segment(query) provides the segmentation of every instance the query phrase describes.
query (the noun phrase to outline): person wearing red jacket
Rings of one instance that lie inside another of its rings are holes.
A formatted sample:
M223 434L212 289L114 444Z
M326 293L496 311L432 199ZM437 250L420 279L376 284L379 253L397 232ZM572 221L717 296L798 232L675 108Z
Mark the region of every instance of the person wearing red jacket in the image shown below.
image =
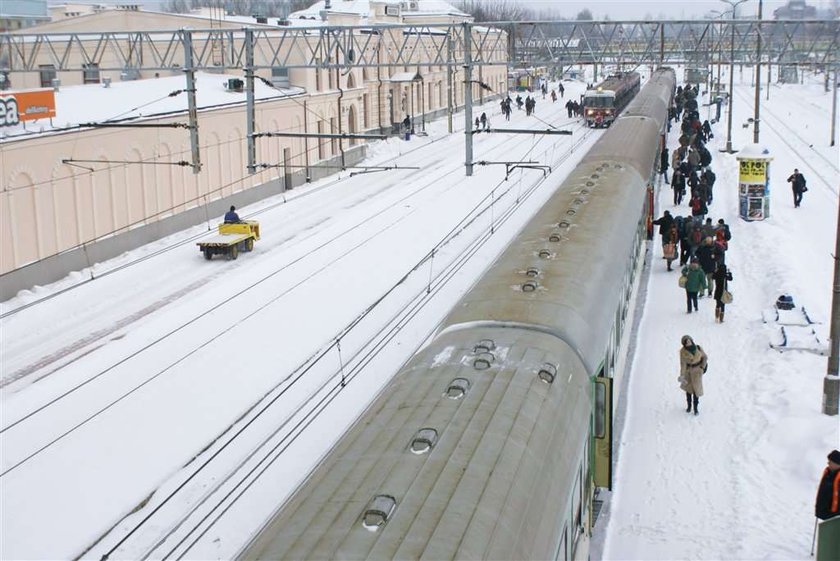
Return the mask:
M815 504L815 514L818 519L822 520L826 520L840 515L840 451L834 449L828 456L828 464L824 471L819 484Z

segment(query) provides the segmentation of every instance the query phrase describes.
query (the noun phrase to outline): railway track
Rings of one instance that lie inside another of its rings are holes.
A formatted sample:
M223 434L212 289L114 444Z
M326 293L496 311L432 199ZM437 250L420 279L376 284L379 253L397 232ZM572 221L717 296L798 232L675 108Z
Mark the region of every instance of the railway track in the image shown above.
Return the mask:
M94 421L100 422L101 416L109 414L112 408L124 406L127 399L135 397L142 392L147 391L149 383L159 384L173 372L191 368L198 368L198 365L190 366L188 361L194 361L211 345L220 338L225 336L225 333L219 333L209 340L201 341L200 345L193 345L185 354L182 342L170 340L171 335L178 331L188 336L191 327L196 327L196 322L211 321L215 314L223 312L230 314L230 307L225 307L232 301L245 295L252 297L259 291L258 286L270 283L264 281L282 276L281 271L288 272L288 264L281 269L275 268L268 271L258 283L252 283L232 293L227 293L221 300L218 306L213 307L191 317L189 321L184 323L184 328L175 330L160 339L153 341L151 345L143 348L136 354L130 354L126 357L129 362L138 360L141 354L145 356L153 352L164 356L174 348L182 347L177 356L181 357L173 363L156 365L159 361L145 359L150 363L148 369L153 375L142 378L137 378L134 384L125 384L127 376L120 375L119 377L123 383L111 390L113 397L97 402L98 406L88 406L83 410L88 412L81 416L75 406L80 404L78 400L70 408L65 399L83 389L89 389L89 384L108 372L116 371L110 369L100 370L97 374L45 404L4 427L0 437L12 440L16 438L8 433L16 431L20 434L27 433L27 421L33 421L55 409L75 409L77 414L76 420L69 429L65 426L57 428L53 434L55 438L47 439L46 446L43 439L40 449L36 444L37 451L30 448L32 453L15 463L11 467L7 464L1 477L11 478L19 468L25 468L27 463L41 455L51 453L52 448L57 444L73 435L76 430ZM438 167L434 173L427 177L422 189L415 189L413 193L397 200L403 205L420 205L419 199L424 197L429 201L436 200L452 188L446 180L450 175L462 173L462 164ZM196 466L209 458L214 459L213 453L227 448L225 437L235 434L237 428L241 428L243 423L247 423L249 414L258 410L260 403L267 399L270 401L274 394L270 392L263 396L262 400L253 404L238 416L240 420L227 430L212 437L204 447L204 452L191 460L187 465ZM336 385L330 386L329 381L335 379L335 373L330 373L328 369L322 372L321 379L325 380L317 391L311 388L307 395L312 396L307 401L313 404L306 414L303 405L297 404L296 413L281 421L279 425L292 426L300 426L300 419L305 419L306 415L316 414L319 410L319 404L323 404L323 393L334 389ZM334 239L324 241L319 245L317 241L317 234L311 233L296 240L301 243L308 241L314 244L316 251L308 255L309 260L301 256L299 263L310 261L313 256L322 253L329 253L329 249L341 240L355 236L359 236L360 232L355 228L345 228L342 234ZM379 230L369 232L368 237L362 240L360 247L393 230L394 226L412 213L406 213L401 216L394 215L386 218L386 210L390 210L399 205L395 205L393 200L389 198L390 204L387 209L381 211ZM328 261L305 267L298 265L300 269L296 277L286 277L281 284L288 286L290 282L299 286L304 285L307 278L324 271L336 264ZM277 294L273 294L266 303L266 295L262 294L258 297L259 303L251 303L249 313L239 314L233 321L243 327L256 316L266 307L259 307L264 304L268 306L278 298ZM311 372L309 358L299 364L297 368L279 384L272 389L273 392L287 392L291 384L295 379L295 373ZM181 474L157 489L153 494L157 496L164 496L169 489L174 486L176 491L183 491L185 487L179 487L180 483L189 486L194 479L178 482L179 478L186 477ZM474 222L489 214L494 207L485 200L481 206L474 209L474 215L467 217L467 222ZM149 498L149 502L140 510L140 514L153 510L167 502L170 499ZM431 263L435 258L435 252L437 251L438 267L441 267L441 247L436 247L419 263L414 268L415 272L423 262ZM320 353L334 352L338 338L334 338L310 356L314 360ZM515 187L511 186L504 197L498 197L508 201L519 199L527 192L527 187L517 194ZM361 357L364 353L365 345L360 343L356 347L356 352L347 354L347 368L352 364L350 356L355 355ZM510 150L504 148L505 142L501 140L493 143L493 149L498 150L500 154L509 155ZM70 363L60 364L60 368L71 368L77 366L76 359L82 359L74 354ZM387 326L394 322L398 325L401 320L397 318L392 318L382 323L381 329L388 331ZM495 219L500 222L507 212L496 207L492 212L497 215ZM125 531L121 524L110 535L123 535ZM457 227L459 231L450 233L453 238L468 226L466 222L462 225ZM342 383L337 387L344 388L348 377L342 376ZM281 438L290 439L295 433L287 432ZM277 419L273 419L269 424L274 427L278 424ZM450 149L442 148L440 152L447 155ZM88 347L84 349L74 349L74 353L82 353ZM287 403L283 403L287 410L295 409ZM428 284L430 295L433 283L429 280ZM414 310L412 306L406 305L406 310ZM443 278L442 273L433 278L438 279ZM216 473L210 476L211 480L220 474ZM375 346L374 341L364 343ZM147 520L143 525L148 528L149 524ZM244 464L235 470L242 470ZM288 297L292 292L282 295ZM112 366L122 366L122 361L117 365ZM272 249L271 253L280 250ZM554 151L546 150L547 154ZM97 546L95 551L102 549ZM304 416L299 419L296 415ZM297 284L293 281L297 277ZM123 375L127 369L123 369ZM211 471L218 468L210 468ZM177 496L177 492L171 496Z

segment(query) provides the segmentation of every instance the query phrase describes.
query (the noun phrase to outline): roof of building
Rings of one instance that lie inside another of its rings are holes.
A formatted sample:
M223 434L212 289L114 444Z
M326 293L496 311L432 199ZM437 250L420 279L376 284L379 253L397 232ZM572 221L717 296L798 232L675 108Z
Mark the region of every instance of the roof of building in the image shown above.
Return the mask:
M289 14L289 20L292 25L298 24L302 21L309 21L321 24L321 13L325 10L330 13L358 15L362 24L372 24L377 22L371 20L371 11L370 0L329 0L330 8L326 10L326 0L319 0L308 8ZM402 6L401 16L405 17L443 15L471 18L469 14L462 12L443 0L376 0L380 3L393 6ZM411 4L412 10L405 9Z
M61 87L55 94L56 116L51 119L35 120L9 127L0 128L0 140L16 140L26 136L64 130L75 127L83 123L118 122L139 118L159 117L186 112L188 108L188 98L185 92L170 97L170 93L186 89L186 77L181 75L140 80L115 82L106 87L102 84L67 86ZM196 72L196 100L199 110L246 103L246 93L226 90L227 79L236 78L242 80L242 76ZM304 88L294 87L277 89L255 80L255 97L256 101L296 96L305 93Z

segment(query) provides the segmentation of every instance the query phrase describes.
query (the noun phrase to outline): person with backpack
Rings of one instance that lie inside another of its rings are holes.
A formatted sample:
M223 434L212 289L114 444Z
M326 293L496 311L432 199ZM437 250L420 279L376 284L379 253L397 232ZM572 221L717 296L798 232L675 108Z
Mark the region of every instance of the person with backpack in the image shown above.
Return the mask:
M698 312L698 293L702 293L706 288L707 285L706 276L696 257L692 257L690 264L682 269L681 274L686 280L679 279L681 283L684 283L684 288L686 293L687 313L691 314L693 306L693 311Z
M681 347L679 351L680 367L680 373L679 380L681 389L685 392L687 405L686 412L691 413L693 407L694 416L698 415L699 398L704 395L702 378L708 367L708 357L701 347L688 335L684 335L681 339Z
M689 204L691 208L692 217L699 223L703 224L702 223L703 220L708 211L705 200L696 192L692 197Z
M803 193L807 191L806 181L803 175L796 169L794 169L794 173L787 179L787 182L791 183L795 208L799 208L803 197Z

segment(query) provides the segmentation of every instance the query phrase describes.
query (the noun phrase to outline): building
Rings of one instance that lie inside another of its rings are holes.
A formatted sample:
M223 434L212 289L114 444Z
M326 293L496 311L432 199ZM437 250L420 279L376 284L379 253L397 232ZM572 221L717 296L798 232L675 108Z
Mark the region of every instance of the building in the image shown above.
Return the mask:
M363 159L366 148L360 140L347 138L257 137L255 173L248 173L245 93L225 86L244 77L228 54L242 47L242 26L262 31L344 25L395 23L451 24L469 21L469 16L438 0L331 0L290 15L288 21L266 23L221 14L214 18L126 9L95 10L25 30L19 39L33 42L37 32L62 43L69 64L60 65L52 48L41 48L31 71L12 72L6 100L27 95L26 91L54 92L54 112L0 127L0 274L3 299L23 288L56 280L69 272L208 219L230 204L244 205L336 171L333 166L348 166ZM416 131L422 129L424 120L448 114L464 104L463 69L423 60L413 66L280 67L256 70L255 133L394 133L408 114ZM98 62L87 62L82 47L94 49L99 35L77 35L78 41L67 40L76 33L115 33L140 30L163 30L137 56L147 61L168 48L176 53L170 61L185 61L180 41L168 46L161 37L185 28L196 30L230 30L231 34L195 32L194 50L211 53L214 68L196 75L199 168L188 165L193 161L189 130L168 127L188 122L186 95L169 99L166 92L186 89L185 71L180 63L151 70L145 65L133 65L123 50L105 47ZM488 55L499 64L475 69L473 79L490 85L494 93L487 94L476 82L471 87L474 100L506 91L506 51L502 49ZM385 34L375 59L382 65L395 63L397 47L387 42L403 37L402 30ZM162 128L117 128L82 125L103 122L157 124ZM417 38L422 43L439 43L444 37L431 29ZM325 59L334 65L337 59L331 52Z
M48 13L47 4L47 0L2 0L0 3L0 32L8 32L32 26L49 21L50 17Z
M809 6L804 0L789 0L786 5L774 10L773 15L774 19L817 19L817 8L813 6Z

